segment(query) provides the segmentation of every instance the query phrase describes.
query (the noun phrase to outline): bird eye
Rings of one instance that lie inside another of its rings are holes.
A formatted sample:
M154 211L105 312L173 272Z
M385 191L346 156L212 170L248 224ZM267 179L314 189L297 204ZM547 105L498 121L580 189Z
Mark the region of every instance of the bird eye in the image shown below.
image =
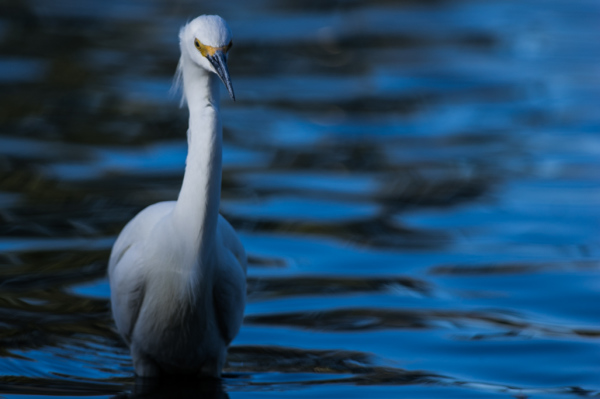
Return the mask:
M199 50L202 55L202 56L206 57L208 55L208 51L207 46L206 46L203 44L197 39L195 39L195 47Z

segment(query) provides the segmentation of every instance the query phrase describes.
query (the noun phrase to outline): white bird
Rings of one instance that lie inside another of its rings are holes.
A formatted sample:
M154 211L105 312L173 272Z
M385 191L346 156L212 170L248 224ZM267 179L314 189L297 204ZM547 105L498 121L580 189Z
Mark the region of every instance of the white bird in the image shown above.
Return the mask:
M179 31L181 55L177 74L183 81L184 96L189 108L188 152L183 183L177 201L161 202L145 208L126 225L112 248L109 264L112 310L118 331L129 346L136 374L142 377L153 377L162 374L195 374L219 377L225 360L228 346L240 329L244 312L246 292L246 253L233 228L219 213L222 166L222 127L219 110L219 77L225 85L231 97L235 99L227 65L227 54L232 45L232 34L226 22L219 16L203 15L191 21Z

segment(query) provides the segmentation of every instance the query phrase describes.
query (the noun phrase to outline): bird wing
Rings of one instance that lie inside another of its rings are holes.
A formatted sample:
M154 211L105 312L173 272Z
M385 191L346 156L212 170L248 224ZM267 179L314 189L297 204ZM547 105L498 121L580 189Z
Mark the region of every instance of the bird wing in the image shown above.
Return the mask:
M111 304L114 318L119 332L125 341L129 344L137 321L144 297L146 282L144 278L142 259L143 255L142 244L157 222L167 215L173 209L175 201L156 203L146 208L130 221L122 231L114 245L110 257L108 270L111 289Z
M127 250L124 255L120 258L120 262L111 270L110 278L111 282L111 303L113 315L118 331L128 344L131 342L131 337L137 321L145 293L145 281L142 276L138 271L140 269L138 264L139 260L138 252L136 247L132 247Z
M131 220L127 224L123 229L112 248L109 263L109 276L125 254L130 249L137 243L143 242L156 223L172 211L176 203L175 201L167 201L154 204L144 209Z
M221 245L219 251L219 262L215 272L216 274L213 292L216 320L222 336L227 345L235 338L242 324L246 297L246 272L247 264L245 251L234 230L224 218L219 215L218 232L221 239Z

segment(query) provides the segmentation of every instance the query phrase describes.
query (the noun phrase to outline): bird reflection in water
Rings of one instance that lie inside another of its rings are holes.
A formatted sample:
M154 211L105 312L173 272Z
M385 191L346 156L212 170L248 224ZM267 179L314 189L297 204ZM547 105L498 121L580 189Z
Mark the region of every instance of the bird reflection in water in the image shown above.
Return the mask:
M133 392L120 394L113 397L113 399L212 399L228 399L229 395L224 391L221 379L211 378L196 378L184 377L164 376L159 379L154 378L136 377Z

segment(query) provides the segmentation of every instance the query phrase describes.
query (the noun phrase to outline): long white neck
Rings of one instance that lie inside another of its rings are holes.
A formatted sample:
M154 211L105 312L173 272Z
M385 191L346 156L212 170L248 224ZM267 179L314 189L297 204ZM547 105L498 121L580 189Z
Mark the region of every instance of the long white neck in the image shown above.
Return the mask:
M202 257L200 261L205 263L212 254L215 239L221 190L222 144L222 127L219 114L219 81L217 76L195 65L185 54L181 59L184 91L189 110L188 152L184 177L182 186L174 212L174 217L181 234L194 245L198 245L198 250Z

